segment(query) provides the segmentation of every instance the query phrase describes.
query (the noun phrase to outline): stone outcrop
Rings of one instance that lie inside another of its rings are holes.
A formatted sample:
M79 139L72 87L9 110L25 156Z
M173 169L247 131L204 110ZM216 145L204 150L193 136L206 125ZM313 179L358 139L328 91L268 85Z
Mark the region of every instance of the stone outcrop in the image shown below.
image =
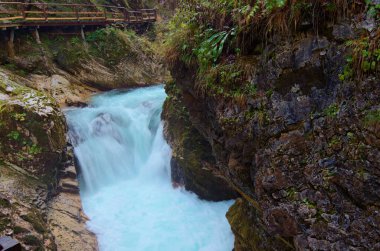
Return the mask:
M103 90L109 90L117 88L123 88L160 83L167 79L168 73L160 58L159 54L155 50L151 41L144 37L136 35L132 30L125 31L114 28L107 28L95 30L86 30L87 43L80 38L80 31L74 28L68 31L64 29L58 30L47 29L41 30L41 44L35 42L27 31L15 31L14 55L10 57L6 49L0 51L0 66L20 76L34 79L42 82L39 86L50 82L54 83L60 82L59 75L75 85L71 92L75 93L75 86L79 86L78 90L83 90L85 86ZM6 48L7 42L7 31L0 32L0 47ZM70 37L57 35L50 35L51 32L61 34L77 32L77 36ZM33 80L34 88L39 88Z
M62 114L56 106L54 100L40 92L16 83L10 79L8 75L0 72L0 103L1 107L0 114L1 129L0 133L1 143L1 150L0 157L15 165L19 166L31 175L41 178L47 185L53 185L57 171L55 167L60 161L62 154L63 148L66 144L65 131L66 133L66 125Z
M202 199L217 201L236 198L237 194L223 177L224 176L216 174L220 171L216 168L216 163L211 151L211 146L199 133L191 124L187 110L183 105L178 96L174 97L177 90L173 84L167 84L166 91L173 97L166 101L164 105L163 118L166 138L173 149L173 154L171 162L171 173L174 186L185 186L186 189L194 192Z
M376 250L380 248L380 217L379 213L380 189L380 134L379 78L372 75L358 81L340 80L339 76L349 53L341 39L358 34L349 30L342 23L319 37L311 32L297 35L290 40L277 37L274 44L269 43L262 51L271 51L271 57L259 54L246 56L244 66L252 71L250 76L258 91L254 94L245 96L239 100L210 92L202 93L198 90L197 68L176 61L172 72L179 94L170 94L168 103L178 96L188 112L191 123L210 145L218 170L236 189L242 196L228 212L227 217L236 236L235 250L284 250L288 249L307 250ZM177 124L168 122L169 130L178 130ZM232 56L231 63L237 63ZM175 152L177 146L172 144Z
M66 153L66 158L59 174L59 184L57 190L57 195L52 198L48 205L47 220L59 250L98 250L96 236L87 229L85 224L88 219L84 213L81 204L79 190L79 186L77 178L77 172L74 163L74 158L72 148L68 146Z
M0 192L0 235L7 235L20 241L25 250L97 250L97 244L95 236L85 228L86 218L82 211L73 159L73 155L70 150L66 149L66 125L64 117L54 100L45 94L30 88L20 83L16 83L10 75L0 72Z

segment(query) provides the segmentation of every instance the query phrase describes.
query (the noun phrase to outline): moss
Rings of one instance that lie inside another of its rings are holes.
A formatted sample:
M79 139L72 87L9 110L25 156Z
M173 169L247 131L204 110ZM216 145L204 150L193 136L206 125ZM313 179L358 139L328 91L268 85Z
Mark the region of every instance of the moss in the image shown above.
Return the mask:
M245 102L246 97L256 95L257 92L256 85L247 80L250 78L246 72L248 66L246 61L242 59L241 61L240 58L238 62L226 64L220 64L210 68L208 70L198 74L197 87L201 93L206 93L212 96L221 96L227 98L231 98L236 99L237 102L241 103Z
M0 92L7 94L11 101L2 105L0 111L0 119L1 125L0 138L2 138L0 156L7 161L20 167L34 174L40 175L41 179L47 183L53 183L56 172L54 158L59 161L59 154L66 143L65 135L66 129L66 125L63 116L59 111L53 100L42 93L21 85L10 80L6 77L0 74ZM50 127L50 133L45 129Z
M21 218L30 223L37 232L43 234L41 233L45 233L47 230L45 226L44 227L44 222L41 216L39 214L38 216L36 212L32 212L25 215L21 216Z
M268 250L264 247L270 247L274 250L295 250L291 246L288 241L275 235L269 234L265 231L266 227L261 224L259 220L261 217L260 213L255 210L246 200L240 198L236 200L234 205L230 207L229 211L227 212L226 216L231 226L232 231L235 235L235 247L239 250L246 250L255 251Z
M331 105L325 109L323 113L324 113L325 116L333 118L337 117L337 116L339 112L339 106L337 104L333 104Z
M20 226L15 226L13 229L14 234L18 235L17 234L25 233L29 232L29 230L24 228Z
M42 243L36 236L32 235L27 235L22 238L23 243L30 246L37 246L41 247L42 245Z
M0 232L4 231L7 228L11 222L11 221L8 216L3 214L0 211Z
M10 201L4 198L0 198L0 207L6 208L10 208L11 207L11 203L9 202ZM1 161L0 164L1 166Z
M380 121L380 110L370 110L372 111L367 111L365 116L364 121L365 125L372 125L376 123L379 123Z
M291 187L287 189L286 192L288 198L293 201L297 198L298 191L297 190L295 187Z
M330 140L329 145L331 147L333 147L341 143L340 139L338 138L340 137L335 136Z

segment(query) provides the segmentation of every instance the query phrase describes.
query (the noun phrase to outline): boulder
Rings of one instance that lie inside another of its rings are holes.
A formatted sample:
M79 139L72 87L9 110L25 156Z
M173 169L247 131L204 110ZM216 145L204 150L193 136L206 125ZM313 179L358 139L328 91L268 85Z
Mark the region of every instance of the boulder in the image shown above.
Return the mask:
M0 143L0 158L25 170L28 174L39 177L47 184L54 183L58 165L63 149L66 144L66 124L63 116L54 100L42 93L12 81L7 75L0 72L0 138L2 139Z

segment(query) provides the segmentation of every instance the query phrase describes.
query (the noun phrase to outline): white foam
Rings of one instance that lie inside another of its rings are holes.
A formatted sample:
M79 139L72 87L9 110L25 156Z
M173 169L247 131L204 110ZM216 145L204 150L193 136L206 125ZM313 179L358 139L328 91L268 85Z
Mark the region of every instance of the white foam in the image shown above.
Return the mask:
M71 137L76 144L75 149L82 171L81 193L85 212L91 219L88 223L89 228L96 233L101 250L162 251L229 251L233 249L234 238L224 214L233 202L208 202L200 200L197 196L182 189L173 189L170 180L170 165L171 151L164 139L160 119L161 109L166 96L162 86L137 89L130 92L112 92L96 96L93 100L92 107L71 110L66 112L71 132Z

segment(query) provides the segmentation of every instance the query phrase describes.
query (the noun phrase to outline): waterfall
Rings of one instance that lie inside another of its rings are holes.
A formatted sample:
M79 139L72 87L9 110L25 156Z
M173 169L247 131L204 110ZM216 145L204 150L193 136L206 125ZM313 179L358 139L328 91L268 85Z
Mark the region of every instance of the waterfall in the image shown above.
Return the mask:
M166 97L163 86L141 88L130 91L113 91L95 96L89 107L70 109L65 112L69 126L69 135L81 169L80 188L84 210L90 219L88 226L98 237L100 250L163 251L232 251L234 239L225 215L232 201L214 203L200 200L196 195L181 188L174 189L171 184L170 175L170 166L171 150L163 137L163 126L160 119L163 103Z

